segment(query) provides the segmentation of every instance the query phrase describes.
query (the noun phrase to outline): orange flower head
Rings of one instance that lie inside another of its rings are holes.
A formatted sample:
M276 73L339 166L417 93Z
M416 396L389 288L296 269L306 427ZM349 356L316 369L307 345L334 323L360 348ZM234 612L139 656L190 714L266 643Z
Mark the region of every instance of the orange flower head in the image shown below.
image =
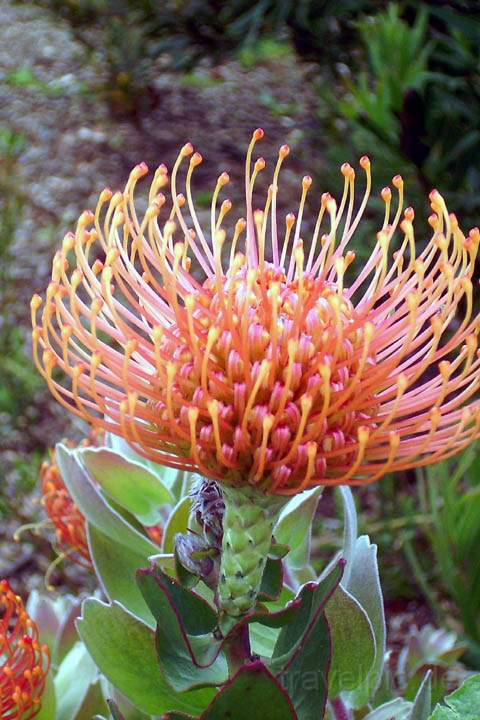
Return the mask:
M33 338L36 361L54 396L69 409L93 424L123 436L141 454L167 466L197 472L231 486L255 486L262 492L288 495L316 485L369 483L387 472L432 463L458 452L480 434L478 331L480 319L473 311L472 278L480 237L478 228L465 236L437 190L430 193L432 238L417 252L411 207L403 210L403 181L399 175L392 178L397 200L389 187L380 192L386 210L371 256L352 273L355 252L347 249L365 210L371 187L370 162L366 156L359 161L367 189L359 203L355 198L355 170L348 164L343 164L344 191L338 202L327 192L320 197L317 217L308 231L303 218L313 183L309 175L302 179L299 209L281 222L277 212L280 168L290 149L282 145L262 209L253 211L255 178L266 167L263 158L252 161L252 154L264 131L255 130L246 157L246 214L227 232L225 219L233 204L218 197L230 178L222 172L213 193L208 232L198 218L192 195L192 174L203 158L188 144L182 148L169 179L165 166L159 166L152 181L146 211L140 216L134 204L135 185L148 172L144 163L133 169L123 193L103 190L95 213L83 212L74 234L68 234L55 258L45 303L36 294L32 300ZM184 194L179 192L179 170L188 157Z
M5 720L28 720L35 717L39 712L47 675L50 667L50 656L48 647L40 644L38 628L27 613L21 598L14 593L6 580L0 580L0 719Z
M43 496L42 501L48 516L54 526L58 543L62 551L70 558L88 569L92 568L86 533L86 519L72 498L64 482L55 458L55 452L51 452L51 459L42 463L40 470L40 476Z

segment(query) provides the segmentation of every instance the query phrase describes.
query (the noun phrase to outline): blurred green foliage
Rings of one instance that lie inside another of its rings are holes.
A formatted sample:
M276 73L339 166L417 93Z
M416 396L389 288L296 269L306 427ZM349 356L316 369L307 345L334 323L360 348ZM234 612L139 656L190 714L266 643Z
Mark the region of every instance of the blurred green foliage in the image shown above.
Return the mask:
M318 89L322 102L319 109L320 119L327 124L332 140L331 160L338 162L351 154L371 153L374 163L374 175L378 183L388 184L394 171L402 173L407 181L407 201L419 207L425 207L425 193L435 187L441 188L452 210L461 213L461 222L467 229L478 220L480 205L480 173L477 160L480 149L480 57L478 51L478 38L480 34L480 5L471 3L446 4L411 2L404 5L391 3L385 11L359 19L357 26L363 52L344 66L337 74L342 90L319 83Z
M467 650L462 659L476 669L480 668L480 557L478 550L480 543L480 445L478 443L450 460L411 472L405 472L387 475L375 488L366 488L359 493L360 519L360 531L370 533L379 547L379 557L383 558L381 576L387 603L395 605L418 598L419 589L428 603L437 625L458 633ZM328 545L328 533L322 533L321 543Z
M26 144L26 138L8 129L0 128L0 305L2 309L2 315L0 319L0 443L6 443L14 430L23 431L28 423L36 420L32 415L32 401L35 394L43 384L31 361L25 352L26 333L19 327L16 315L16 283L12 273L12 268L16 259L12 250L19 219L22 215L25 200L19 187L17 172L17 164ZM16 468L22 476L28 475L28 467L20 467Z
M480 544L480 449L478 444L464 452L461 456L418 472L418 492L421 510L430 521L418 527L417 535L405 543L406 554L417 581L432 605L439 621L446 621L453 609L453 616L460 622L468 641L469 652L466 657L476 668L480 667L480 555L478 551Z

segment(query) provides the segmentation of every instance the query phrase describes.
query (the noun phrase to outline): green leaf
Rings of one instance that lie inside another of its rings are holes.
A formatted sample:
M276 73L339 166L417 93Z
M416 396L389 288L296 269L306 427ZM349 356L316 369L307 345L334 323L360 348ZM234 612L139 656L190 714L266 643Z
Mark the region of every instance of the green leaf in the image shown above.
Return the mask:
M72 720L91 720L94 713L107 712L107 706L104 697L100 679L93 685L91 685L80 709Z
M262 663L258 662L243 666L232 680L222 688L212 703L202 715L200 720L226 720L231 717L237 720L297 720L297 715L288 695L279 683Z
M111 506L91 481L75 456L75 451L71 451L61 444L56 445L56 456L62 477L70 492L73 499L89 522L113 540L126 547L146 555L152 555L158 552L158 547L144 535L133 527L117 512Z
M108 432L105 434L105 445L116 453L121 455L127 460L131 460L144 466L152 473L156 475L161 481L170 491L177 500L186 493L188 487L191 483L191 474L158 464L141 456L121 437Z
M364 717L363 720L408 720L412 705L411 703L399 698L397 698L384 704L374 710Z
M35 589L30 592L26 606L26 611L39 628L41 642L48 645L52 654L54 648L57 635L59 631L61 619L57 613L55 603L50 597L40 593Z
M372 627L367 615L357 600L340 585L335 591L325 607L325 613L330 629L332 640L332 662L329 678L329 697L336 698L341 692L353 690L363 683L368 676L375 659L376 645Z
M449 695L444 700L445 706L437 705L429 720L480 720L480 675L475 675L464 682L461 687Z
M341 579L343 570L343 562L339 562L332 572L317 584L309 583L302 588L298 596L303 601L293 620L282 628L277 640L269 666L274 675L276 675L291 697L299 720L310 720L314 717L323 717L327 700L328 686L328 675L331 657L331 644L329 628L324 611L325 605L337 587Z
M104 679L104 696L115 703L119 710L126 720L150 720L151 716L144 713L137 708L116 688L110 683Z
M98 671L83 643L78 641L63 660L55 677L55 684L56 694L58 698L56 720L74 720L81 708L91 687L98 680Z
M57 720L56 709L57 703L55 687L51 671L47 677L44 692L42 698L41 708L38 714L35 716L36 720Z
M252 652L257 655L268 659L271 658L275 644L278 638L281 628L271 628L258 623L252 623L250 626L250 640Z
M106 448L91 448L87 447L78 450L78 455L92 477L114 501L138 518L143 525L154 525L163 519L158 508L174 500L171 492L160 480L157 475L152 472L145 466Z
M428 720L431 711L432 703L432 694L431 671L428 671L425 676L420 686L413 702L412 710L408 720Z
M137 581L141 591L150 609L157 621L156 644L160 666L165 676L175 690L181 692L208 685L221 685L228 679L228 666L225 656L220 650L220 641L215 641L212 634L218 623L217 614L204 599L187 589L157 568L149 570L140 570L137 574Z
M80 602L72 596L67 595L54 597L40 593L33 589L29 595L26 607L29 616L35 621L39 628L41 641L49 646L53 665L58 666L66 654L78 640L78 635L74 627L73 621L78 616L80 608Z
M386 631L383 599L378 570L377 555L377 546L370 543L368 536L360 536L355 543L350 568L350 575L345 589L357 600L365 611L372 627L376 646L374 663L368 676L362 684L346 696L350 705L355 708L361 708L367 703L380 684L383 672L386 647Z
M87 531L90 550L96 574L109 600L119 602L129 611L151 627L155 628L155 621L136 583L136 573L139 568L149 566L149 561L147 556L125 546L121 546L106 535L93 525L88 524Z
M283 564L281 559L268 558L266 564L262 579L258 597L259 601L273 601L277 599L282 591L283 583Z
M178 503L170 515L164 530L162 549L162 553L174 553L175 547L175 536L179 533L183 534L187 532L192 504L192 499L189 497L183 497Z
M351 490L349 486L339 486L338 491L342 499L344 516L344 530L342 555L346 562L344 574L342 582L344 586L347 586L350 574L358 532L358 524L356 508L354 498Z
M71 598L72 603L64 616L60 631L57 638L54 655L56 664L60 664L79 639L78 633L75 626L76 619L80 616L81 604L80 600Z
M319 487L306 491L295 496L286 504L281 513L278 522L274 529L274 535L278 543L287 545L291 548L288 557L288 563L294 569L303 567L309 560L310 553L312 521L323 489Z
M141 569L137 574L136 580L142 589L142 593L148 597L149 606L156 607L155 601L158 595L159 588L169 595L187 633L191 635L201 635L211 632L215 629L218 619L217 612L202 596L183 587L178 581L162 571L158 566L147 569ZM160 618L154 613L157 623Z
M271 547L269 553L269 557L272 559L282 559L290 552L290 547L287 545L274 542Z
M281 628L281 624L278 628L272 627L267 627L266 625L253 621L250 625L250 640L253 653L269 658L273 655L273 650ZM282 611L294 600L295 596L292 590L286 586L284 586L278 600L267 605L269 613L274 613L277 611Z
M158 665L155 648L155 637L153 631L126 611L117 603L108 605L90 597L82 605L82 616L77 622L79 632L97 666L110 682L114 685L136 706L145 713L160 714L173 710L195 714L201 712L212 701L216 691L210 688L179 694L172 689L162 674Z
M111 700L107 700L108 707L112 716L113 720L125 720L124 716L121 713L118 707L115 702Z

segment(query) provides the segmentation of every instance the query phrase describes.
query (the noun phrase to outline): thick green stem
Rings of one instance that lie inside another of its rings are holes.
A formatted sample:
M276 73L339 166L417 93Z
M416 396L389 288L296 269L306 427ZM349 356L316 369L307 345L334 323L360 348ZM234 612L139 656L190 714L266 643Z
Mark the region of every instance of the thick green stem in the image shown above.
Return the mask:
M255 606L268 554L271 548L273 528L287 499L282 497L264 495L252 487L238 488L222 488L225 505L219 586L219 597L221 609L228 615L238 617L245 614Z

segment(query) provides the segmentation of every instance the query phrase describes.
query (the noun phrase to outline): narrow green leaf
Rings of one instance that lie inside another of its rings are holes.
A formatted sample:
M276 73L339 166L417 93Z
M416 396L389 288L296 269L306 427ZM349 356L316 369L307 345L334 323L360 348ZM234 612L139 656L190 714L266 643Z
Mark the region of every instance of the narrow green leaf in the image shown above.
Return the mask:
M143 525L153 525L161 521L162 517L159 512L160 507L172 501L173 497L170 491L161 481L158 477L145 466L104 447L96 448L87 447L78 450L78 455L92 477L114 501L137 517Z
M346 562L344 574L342 582L344 586L347 586L350 575L355 545L358 533L358 524L356 508L354 498L351 490L349 486L339 486L338 491L342 499L344 518L344 530L342 554Z
M262 579L258 597L259 601L273 601L277 599L282 591L283 583L283 564L281 559L268 558L266 564Z
M35 716L36 720L57 720L56 710L57 704L56 692L52 672L50 672L47 678L44 692L42 698L41 708L38 714Z
M324 613L322 612L314 618L312 624L304 638L300 652L294 655L289 663L278 677L279 680L291 698L299 720L310 720L314 716L323 717L325 710L328 694L328 678L331 656L331 645L329 627Z
M311 539L311 528L317 505L322 492L322 487L306 491L295 496L286 504L274 529L274 536L279 543L288 545L290 549L287 559L289 565L293 568L300 568L309 562Z
M98 671L95 665L82 642L77 642L66 656L61 664L55 677L55 687L58 700L57 707L56 720L74 720L81 708L92 684L96 683L98 676Z
M149 566L148 556L128 547L120 545L102 532L97 528L89 523L87 530L90 551L97 576L109 600L120 602L128 610L151 627L155 628L155 621L136 583L136 572L140 568Z
M56 456L63 479L76 503L89 522L115 541L122 545L147 555L152 555L158 552L158 547L144 535L134 528L117 512L111 506L104 497L94 485L76 458L75 453L61 444L56 445Z
M362 708L368 701L380 684L383 672L386 644L386 631L383 599L378 570L377 555L377 546L372 544L367 536L361 536L356 540L350 566L350 574L346 589L360 604L365 611L372 627L375 641L375 659L369 674L362 684L346 695L349 703L355 708Z
M57 636L54 653L55 662L59 665L70 651L79 639L78 633L75 626L75 620L79 617L81 608L81 602L76 598L70 598L71 603L66 611L62 621L61 628Z
M362 684L368 676L375 659L376 645L372 627L367 615L358 601L340 585L335 591L325 607L325 613L331 631L333 653L329 679L329 697L336 698L341 692L353 690Z
M179 533L183 534L187 532L192 503L191 497L183 497L178 503L170 515L167 523L164 529L163 543L162 548L162 553L174 553L175 547L175 536Z
M270 666L274 674L280 673L283 669L300 650L314 618L322 612L328 600L338 585L342 576L343 564L339 563L320 583L309 583L302 587L296 599L301 599L300 608L294 619L282 629L275 647Z
M159 587L169 595L187 633L193 635L200 635L212 632L215 628L218 620L217 612L201 595L183 587L177 580L166 573L160 567L153 567L148 569L141 569L137 574L136 582L142 587L143 594L148 598L147 602L154 608ZM159 616L155 615L157 622L159 621Z
M430 716L432 704L432 694L431 671L428 671L425 676L420 686L413 702L413 705L409 720L427 720Z
M208 688L185 693L176 693L167 682L159 669L155 648L155 636L151 629L130 614L117 603L108 605L90 597L82 605L82 616L77 622L79 632L97 666L105 676L143 712L158 715L173 710L194 714L201 712L211 701L215 695L215 690Z
M377 708L364 717L363 720L408 720L412 705L411 703L399 698L393 700L388 702Z
M95 684L91 685L80 709L72 720L91 720L94 713L107 713L107 706L104 698L100 678Z

